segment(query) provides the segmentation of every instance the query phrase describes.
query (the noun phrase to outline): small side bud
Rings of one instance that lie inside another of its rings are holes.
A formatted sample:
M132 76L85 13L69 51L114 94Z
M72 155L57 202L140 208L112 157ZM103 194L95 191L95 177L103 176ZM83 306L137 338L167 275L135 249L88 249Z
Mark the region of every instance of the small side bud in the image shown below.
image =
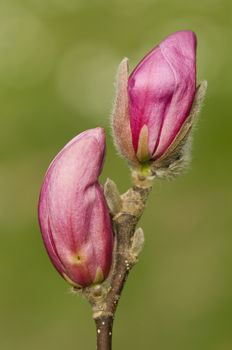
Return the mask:
M137 228L132 238L132 243L130 252L132 261L135 262L136 262L139 255L143 247L144 243L144 233L142 228Z
M119 192L115 183L115 182L108 178L107 178L106 182L104 186L104 193L110 213L114 216L119 213L122 207L122 200L120 196Z

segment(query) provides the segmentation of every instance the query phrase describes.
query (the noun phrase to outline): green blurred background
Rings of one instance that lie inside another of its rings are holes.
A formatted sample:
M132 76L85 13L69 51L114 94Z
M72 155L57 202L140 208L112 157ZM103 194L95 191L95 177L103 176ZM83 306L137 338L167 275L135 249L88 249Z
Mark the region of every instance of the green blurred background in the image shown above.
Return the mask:
M232 149L231 132L232 128L231 109L231 57L232 53L231 22L231 0L112 0L0 0L0 116L1 120L0 153L0 350L32 350L95 349L95 331L90 308L84 300L70 293L69 288L50 264L42 243L37 221L37 202L40 186L48 164L64 144L80 131L100 125L106 128L108 150L102 181L108 176L117 181L120 191L125 191L131 183L126 165L115 153L109 133L109 120L114 92L114 82L117 65L124 56L129 57L131 68L149 50L171 32L182 29L193 29L198 35L198 80L206 78L209 84L208 94L195 135L192 166L187 174L171 182L157 181L141 223L146 233L146 243L139 263L131 273L118 309L114 332L114 349L205 350L232 350L232 274L231 155Z

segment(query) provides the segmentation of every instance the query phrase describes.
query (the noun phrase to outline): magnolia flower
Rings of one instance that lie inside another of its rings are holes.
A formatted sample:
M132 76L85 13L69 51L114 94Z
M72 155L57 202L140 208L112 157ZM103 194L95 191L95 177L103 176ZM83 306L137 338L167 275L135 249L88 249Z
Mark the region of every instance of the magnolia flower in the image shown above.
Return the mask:
M103 129L97 127L96 129L88 130L80 134L71 140L59 153L50 165L44 179L39 200L39 219L41 231L46 249L51 260L57 270L70 284L81 287L102 282L107 276L111 267L113 243L113 236L110 218L102 189L98 181L98 178L101 172L105 150L105 137Z
M149 162L154 169L169 164L166 158L173 160L173 151L176 159L183 156L182 148L178 147L182 142L186 140L196 115L199 110L199 105L202 101L206 87L206 81L196 90L196 35L191 31L180 31L169 36L144 57L128 78L128 68L127 59L123 60L119 67L117 93L113 114L113 130L115 142L121 154L125 157L134 168L139 164ZM178 148L178 155L174 151Z

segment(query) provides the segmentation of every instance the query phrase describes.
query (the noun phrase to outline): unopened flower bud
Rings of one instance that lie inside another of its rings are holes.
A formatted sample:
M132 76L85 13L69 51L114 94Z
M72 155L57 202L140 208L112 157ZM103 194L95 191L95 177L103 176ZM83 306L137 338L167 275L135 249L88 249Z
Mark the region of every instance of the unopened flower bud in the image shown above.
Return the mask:
M104 158L105 148L105 137L103 129L97 128L83 132L70 141L59 153L50 165L44 179L40 195L39 204L39 219L42 236L49 256L56 269L72 286L83 287L96 283L102 282L107 276L111 267L113 243L113 236L111 222L103 192L98 180L101 171Z
M129 162L133 167L137 167L141 164L148 164L149 163L154 173L158 168L169 167L175 159L179 159L183 157L183 147L184 143L195 120L196 114L190 113L196 98L196 35L191 31L181 31L173 34L168 37L143 58L128 78L127 59L123 60L119 68L116 100L113 115L113 130L115 142L120 152ZM205 83L201 90L201 100L195 101L199 105L204 96L206 85ZM191 114L191 124L189 119Z

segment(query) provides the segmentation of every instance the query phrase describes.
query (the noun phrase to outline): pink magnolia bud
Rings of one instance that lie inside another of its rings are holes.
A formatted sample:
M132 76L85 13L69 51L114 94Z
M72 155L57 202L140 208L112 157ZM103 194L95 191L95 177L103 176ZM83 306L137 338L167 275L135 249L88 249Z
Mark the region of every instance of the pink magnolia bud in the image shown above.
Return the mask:
M101 172L105 150L105 137L103 129L97 128L83 132L70 141L59 153L50 165L44 179L40 195L39 204L39 221L44 242L49 256L56 269L70 284L82 287L101 282L106 278L110 270L112 258L113 236L110 218L102 189L98 181L98 177Z
M147 161L155 162L165 155L178 135L181 129L189 115L193 104L196 92L196 35L191 31L181 31L173 34L168 37L143 58L128 78L127 73L127 59L123 60L119 68L117 94L113 114L113 129L115 142L121 152L129 161L134 166Z
M184 121L189 114L194 98L196 86L196 38L194 33L190 31L182 31L169 36L154 49L142 60L129 77L128 85L129 101L129 112L132 135L133 146L136 154L140 151L138 146L143 147L143 142L147 141L147 149L142 154L138 154L138 157L153 158L158 158L164 153L175 137Z

